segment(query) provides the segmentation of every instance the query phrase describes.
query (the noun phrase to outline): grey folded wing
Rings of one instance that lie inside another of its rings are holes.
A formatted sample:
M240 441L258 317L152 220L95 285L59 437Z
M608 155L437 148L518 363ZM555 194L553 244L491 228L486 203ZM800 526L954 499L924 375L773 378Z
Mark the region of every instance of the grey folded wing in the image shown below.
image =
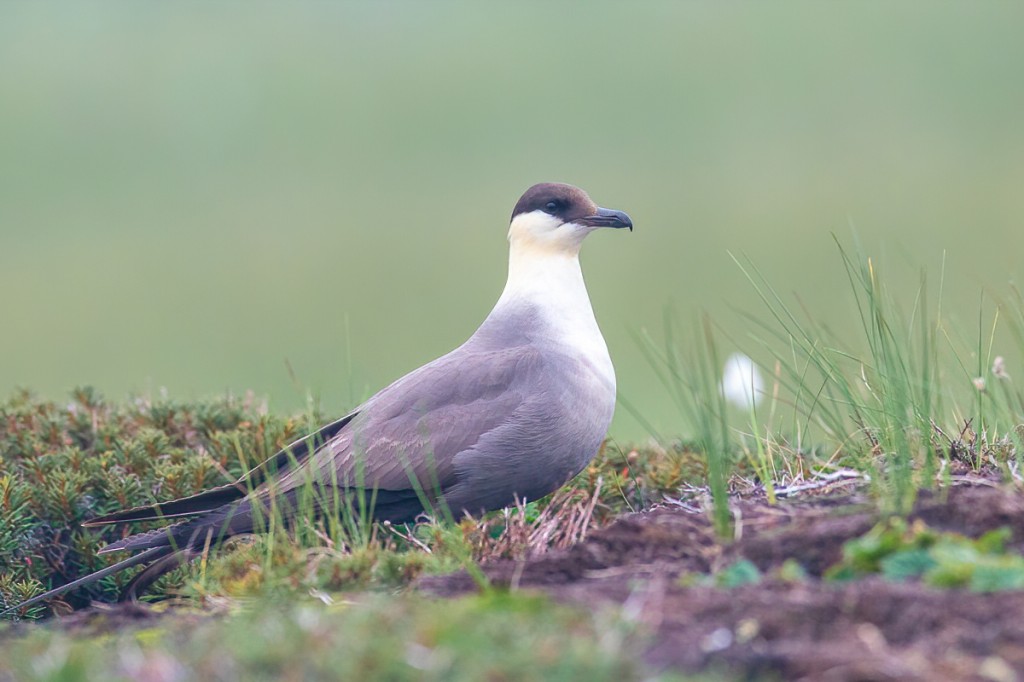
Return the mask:
M530 345L483 350L462 347L396 381L358 408L351 423L298 467L267 484L267 492L288 492L309 482L338 488L376 491L381 501L389 494L414 494L433 502L473 474L476 451L483 457L516 457L516 452L496 453L485 445L492 440L513 451L518 436L530 443L548 429L545 404L557 379L551 372L551 359ZM495 482L500 488L509 482Z

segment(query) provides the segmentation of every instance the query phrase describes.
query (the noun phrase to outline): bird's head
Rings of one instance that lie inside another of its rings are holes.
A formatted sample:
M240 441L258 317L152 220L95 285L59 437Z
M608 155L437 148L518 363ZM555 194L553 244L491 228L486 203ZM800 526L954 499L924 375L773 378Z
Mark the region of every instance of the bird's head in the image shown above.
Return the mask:
M568 184L554 183L541 183L531 187L520 198L513 211L508 236L513 249L543 253L562 254L574 256L578 253L583 240L588 234L598 228L604 227L632 229L633 225L628 215L620 211L598 207L583 190Z

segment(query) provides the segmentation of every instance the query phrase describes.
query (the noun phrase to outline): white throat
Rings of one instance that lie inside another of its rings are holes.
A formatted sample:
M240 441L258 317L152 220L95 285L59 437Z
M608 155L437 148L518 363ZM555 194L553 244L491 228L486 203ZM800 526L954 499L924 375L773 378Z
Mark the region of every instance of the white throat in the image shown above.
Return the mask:
M596 372L600 381L614 391L615 375L605 341L597 324L582 274L577 248L568 252L537 248L532 244L524 244L511 240L508 280L491 316L506 307L528 305L539 311L545 322L544 329L550 340L565 347L567 353L586 359Z

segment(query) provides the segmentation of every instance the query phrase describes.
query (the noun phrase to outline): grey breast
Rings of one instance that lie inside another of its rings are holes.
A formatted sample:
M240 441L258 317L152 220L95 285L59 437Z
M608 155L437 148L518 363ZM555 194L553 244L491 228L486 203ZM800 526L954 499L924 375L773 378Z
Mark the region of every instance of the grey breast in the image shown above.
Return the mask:
M451 507L473 512L507 506L517 498L536 499L550 493L578 472L592 459L605 435L614 409L614 390L603 384L592 367L568 348L547 337L542 315L532 306L523 305L488 320L466 346L486 354L505 347L519 363L509 388L519 396L519 401L501 424L481 435L477 444L454 455L456 481L444 494Z

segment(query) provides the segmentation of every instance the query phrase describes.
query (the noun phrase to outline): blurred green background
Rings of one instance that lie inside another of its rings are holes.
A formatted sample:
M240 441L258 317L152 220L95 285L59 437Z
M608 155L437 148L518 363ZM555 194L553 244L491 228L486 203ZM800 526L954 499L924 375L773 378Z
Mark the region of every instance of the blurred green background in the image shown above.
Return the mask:
M943 306L976 336L978 299L983 287L1001 291L1024 271L1024 4L1008 2L710 3L103 3L4 4L0 18L0 393L22 385L55 399L77 384L94 384L112 399L147 391L187 399L252 389L276 410L301 410L310 392L333 414L463 341L487 314L504 285L507 217L519 194L533 182L553 180L580 184L601 204L630 212L637 231L598 233L582 254L594 306L617 368L621 393L667 435L684 430L632 337L643 329L659 337L666 305L687 322L702 307L740 340L746 330L733 309L759 311L756 295L726 252L748 253L781 292L797 292L814 315L840 330L857 325L831 232L848 239L853 225L867 252L883 255L890 281L912 290L922 265L936 276L946 253ZM644 437L642 426L620 408L611 434L625 440Z

